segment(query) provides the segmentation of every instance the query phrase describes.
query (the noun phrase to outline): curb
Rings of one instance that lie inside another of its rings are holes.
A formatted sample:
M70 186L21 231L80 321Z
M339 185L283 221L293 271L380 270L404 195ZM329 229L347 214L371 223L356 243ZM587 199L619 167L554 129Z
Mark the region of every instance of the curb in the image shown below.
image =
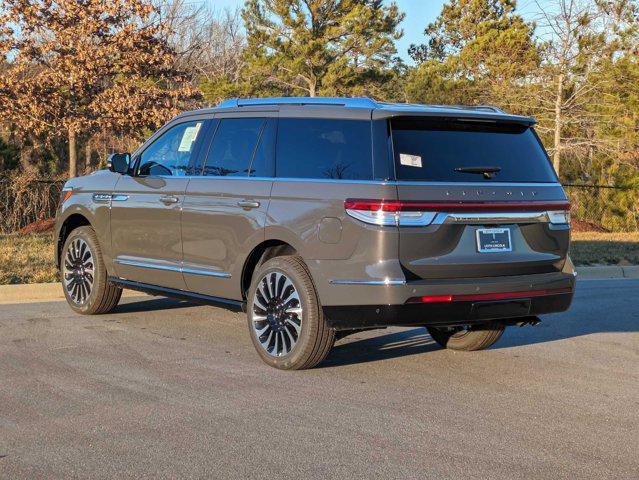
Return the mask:
M577 278L586 280L593 279L639 279L639 266L584 266L582 267L577 267Z
M54 301L64 301L65 297L60 283L38 283L34 284L0 285L0 304L30 303ZM584 266L576 268L578 280L623 279L639 279L639 266ZM138 296L147 294L136 291L125 289L123 293L124 297Z
M0 304L32 303L41 302L64 301L65 297L60 283L37 283L33 284L0 285ZM133 296L146 295L143 293L130 290L123 290L123 296Z

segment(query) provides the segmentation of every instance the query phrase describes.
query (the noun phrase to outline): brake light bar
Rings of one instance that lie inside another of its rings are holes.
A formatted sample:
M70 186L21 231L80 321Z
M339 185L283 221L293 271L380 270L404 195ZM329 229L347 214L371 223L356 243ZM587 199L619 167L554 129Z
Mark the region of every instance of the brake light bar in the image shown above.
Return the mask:
M570 210L570 203L566 201L548 202L442 202L406 202L391 200L348 199L343 203L346 209L370 211L418 211L433 210L439 212L460 212L469 213L473 212L477 213L482 212L523 212L557 210Z
M344 203L344 208L349 215L367 223L382 225L415 226L423 226L431 224L438 214L458 213L471 214L488 214L531 213L538 212L545 215L550 223L569 223L569 215L570 205L569 201L499 202L431 202L365 199L347 199Z
M440 295L413 297L407 300L406 303L448 303L462 301L502 300L506 300L522 298L528 298L540 296L571 293L573 290L569 287L565 288L513 292L505 292L478 294L450 295Z

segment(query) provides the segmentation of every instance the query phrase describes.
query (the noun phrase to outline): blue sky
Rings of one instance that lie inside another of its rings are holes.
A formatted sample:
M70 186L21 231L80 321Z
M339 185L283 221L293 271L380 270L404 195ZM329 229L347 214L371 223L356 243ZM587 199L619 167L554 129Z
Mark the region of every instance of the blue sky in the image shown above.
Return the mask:
M407 50L412 43L420 43L424 41L423 32L426 26L436 18L440 12L446 0L395 0L401 11L406 14L405 18L401 26L404 31L404 35L397 43L398 54L406 61L410 62ZM534 0L519 0L518 5L518 10L526 19L533 19L536 15L537 11ZM221 9L229 7L233 9L244 6L244 0L204 0L217 9Z

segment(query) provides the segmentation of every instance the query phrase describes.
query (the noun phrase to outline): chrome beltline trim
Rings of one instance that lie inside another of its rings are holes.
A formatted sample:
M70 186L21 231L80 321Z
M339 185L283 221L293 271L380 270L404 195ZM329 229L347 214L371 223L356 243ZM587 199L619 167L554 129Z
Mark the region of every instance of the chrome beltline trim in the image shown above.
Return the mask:
M232 274L225 272L212 272L200 270L183 268L181 267L175 267L151 264L140 262L125 260L114 259L113 261L119 264L144 268L185 273L208 276L223 278L230 278Z
M407 281L403 280L393 280L387 279L385 280L329 280L328 284L337 285L380 285L384 286L401 285L405 285Z
M482 187L486 188L499 186L506 187L561 187L561 183L553 182L494 182L490 183L484 182L455 182L433 181L369 180L341 179L290 178L288 177L265 177L231 176L215 176L193 175L178 176L164 175L155 175L153 176L144 176L144 178L161 178L184 179L219 180L231 180L271 181L294 182L334 183L345 184L360 184L400 186L405 185L426 185L452 187L459 186Z

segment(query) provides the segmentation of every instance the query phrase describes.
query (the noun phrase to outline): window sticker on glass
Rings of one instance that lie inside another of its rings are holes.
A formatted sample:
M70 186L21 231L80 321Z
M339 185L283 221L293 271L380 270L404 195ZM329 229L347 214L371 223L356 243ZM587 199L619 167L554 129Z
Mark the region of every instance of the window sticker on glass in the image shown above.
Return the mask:
M179 152L190 152L191 148L197 137L201 124L202 123L198 123L194 126L190 126L185 129L178 149Z
M400 161L401 165L415 167L422 167L422 160L421 156L408 154L400 153Z

